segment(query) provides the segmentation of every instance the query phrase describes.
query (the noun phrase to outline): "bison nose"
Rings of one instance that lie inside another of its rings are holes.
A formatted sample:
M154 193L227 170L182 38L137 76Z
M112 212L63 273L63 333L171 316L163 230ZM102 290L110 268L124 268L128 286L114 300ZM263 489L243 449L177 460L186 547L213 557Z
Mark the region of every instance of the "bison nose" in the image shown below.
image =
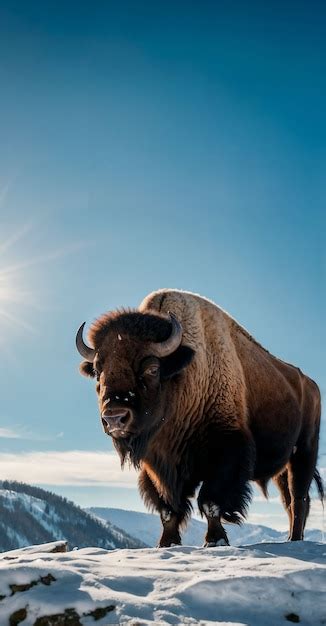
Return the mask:
M109 433L116 431L124 431L128 429L128 426L132 420L131 412L128 408L124 408L120 408L112 409L105 409L101 416L104 428L109 431Z

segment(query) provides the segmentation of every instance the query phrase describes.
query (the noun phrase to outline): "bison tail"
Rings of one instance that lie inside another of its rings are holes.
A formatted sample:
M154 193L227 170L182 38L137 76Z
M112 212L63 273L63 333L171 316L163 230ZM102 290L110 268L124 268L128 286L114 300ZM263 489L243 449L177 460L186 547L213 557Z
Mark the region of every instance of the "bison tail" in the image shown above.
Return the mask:
M323 481L317 469L315 469L313 477L316 483L317 488L321 502L324 508L324 501L325 497Z

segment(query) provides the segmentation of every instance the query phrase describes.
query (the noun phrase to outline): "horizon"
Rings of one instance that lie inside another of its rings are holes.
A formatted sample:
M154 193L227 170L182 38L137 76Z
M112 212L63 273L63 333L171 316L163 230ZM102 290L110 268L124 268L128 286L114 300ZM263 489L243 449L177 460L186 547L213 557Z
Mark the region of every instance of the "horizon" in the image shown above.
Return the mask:
M12 483L16 484L23 487L35 487L43 492L46 501L46 494L57 496L66 500L69 505L77 506L83 511L94 516L102 522L107 520L114 526L119 528L126 532L123 522L124 517L118 525L117 520L106 517L101 517L100 510L129 513L143 515L151 517L158 517L158 513L154 511L142 510L136 510L131 508L102 506L97 506L83 507L77 504L74 500L70 500L63 495L52 490L18 481L9 481L0 479L0 495L2 491L15 491L15 488L11 489ZM236 528L241 528L245 526L250 526L264 528L267 530L274 530L280 533L284 533L288 532L287 527L276 529L271 526L257 522L251 522L246 519L241 525L236 525L224 520L223 524L229 534L232 526L234 532ZM194 511L190 518L188 519L186 524L182 529L181 536L184 537L191 521L200 522L203 526L203 533L206 527L205 519L198 512ZM18 490L16 494L36 498L40 497L42 501L42 494L35 495L28 493L23 490ZM310 531L320 531L321 535L321 541L324 541L324 529L309 527ZM10 485L4 485L7 481ZM182 544L187 545L182 540Z
M326 133L325 44L322 26L326 10L317 2L315 11L304 4L276 3L272 8L254 2L249 10L240 3L216 6L175 3L104 4L85 0L78 8L33 0L26 5L7 0L0 7L0 52L5 61L0 67L3 89L1 106L0 201L0 342L2 354L0 382L0 479L26 478L26 482L49 489L84 506L107 506L146 511L137 490L135 471L121 470L111 442L102 432L93 384L78 374L80 359L74 345L77 328L109 309L136 307L149 292L169 286L195 292L215 301L276 356L298 366L318 383L324 401L326 385L324 312L325 298L325 143ZM287 517L272 486L269 503L256 490L247 521L279 529L287 527ZM318 467L326 478L326 431L323 417ZM308 527L323 528L321 503L314 499Z

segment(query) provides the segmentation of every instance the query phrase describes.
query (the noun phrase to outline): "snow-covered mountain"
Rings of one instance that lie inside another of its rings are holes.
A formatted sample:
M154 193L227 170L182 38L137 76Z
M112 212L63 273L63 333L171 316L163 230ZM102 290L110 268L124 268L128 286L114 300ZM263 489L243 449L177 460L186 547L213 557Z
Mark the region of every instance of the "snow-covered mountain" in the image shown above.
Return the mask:
M122 548L138 548L144 546L142 542L128 535L126 531L116 528L111 524L103 523L69 501L48 491L25 484L12 481L0 481L0 552L34 544L48 542L61 539L67 540L70 547L84 547L90 545L107 549Z
M151 547L157 545L161 530L161 524L158 515L112 508L93 507L87 510L100 519L115 525L121 528L147 545ZM286 541L287 534L262 525L257 525L246 523L239 527L234 525L225 525L227 530L231 545L237 546L263 542ZM182 539L184 545L195 546L202 546L206 529L206 524L196 519L191 519L185 532ZM307 530L305 534L305 539L312 541L322 541L322 533L318 530Z
M26 626L84 626L94 624L102 625L141 626L183 624L202 626L218 625L223 626L285 626L291 623L298 623L302 626L320 626L325 623L326 609L325 581L326 577L326 545L308 542L258 544L245 547L221 547L204 549L188 547L176 547L164 549L114 550L108 551L97 548L86 548L65 553L52 554L53 546L37 546L0 555L0 625L19 624Z

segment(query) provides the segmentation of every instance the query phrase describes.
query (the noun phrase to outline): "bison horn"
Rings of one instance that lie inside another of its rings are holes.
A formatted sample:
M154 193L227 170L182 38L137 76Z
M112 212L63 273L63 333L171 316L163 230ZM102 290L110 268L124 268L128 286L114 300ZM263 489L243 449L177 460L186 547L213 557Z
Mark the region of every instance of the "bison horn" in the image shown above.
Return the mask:
M181 325L177 319L173 314L169 313L170 319L172 326L172 330L170 335L168 339L162 342L158 343L153 343L152 345L158 357L165 357L173 353L180 345L182 338L182 329Z
M91 348L87 346L84 342L83 337L83 330L86 322L84 322L80 327L77 333L76 338L76 345L77 349L81 356L89 362L93 362L95 357L96 351L94 348Z

